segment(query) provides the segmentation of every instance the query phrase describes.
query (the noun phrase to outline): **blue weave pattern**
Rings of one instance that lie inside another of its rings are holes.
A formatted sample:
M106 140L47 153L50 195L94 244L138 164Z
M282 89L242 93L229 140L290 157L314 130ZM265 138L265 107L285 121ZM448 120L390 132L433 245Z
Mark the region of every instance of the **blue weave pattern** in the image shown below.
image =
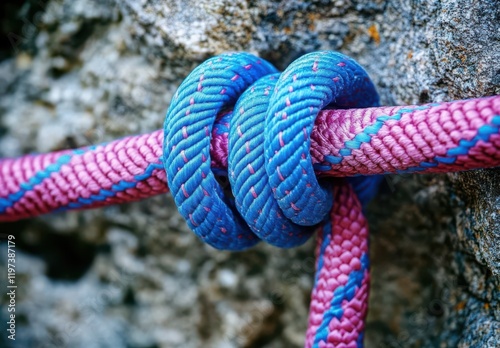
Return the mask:
M351 58L336 52L322 51L304 55L292 63L280 76L275 88L275 92L271 98L266 120L265 146L266 156L266 169L277 200L285 215L295 223L303 225L313 225L319 223L331 208L331 190L320 185L316 179L310 153L310 138L315 120L320 110L328 106L340 108L377 106L380 100L374 86L365 70Z
M239 250L247 248L257 243L258 239L232 207L210 168L210 136L217 114L225 108L232 107L244 90L261 77L277 71L270 63L247 53L233 53L211 58L200 65L183 81L174 97L168 110L164 126L164 161L168 184L180 213L186 220L190 228L205 242L218 249Z
M321 223L332 207L332 195L328 182L317 183L309 152L311 132L318 112L327 105L340 108L377 106L379 99L373 84L364 70L353 60L341 54L326 51L308 54L295 61L281 75L269 62L246 53L226 54L210 59L196 68L181 84L168 110L164 128L164 163L170 189L181 214L186 220L190 228L205 242L219 249L241 250L252 246L261 239L280 247L292 247L302 244L310 237L312 229L303 227ZM234 199L225 195L210 167L210 136L217 114L228 109L234 109L229 122L229 178ZM361 178L354 182L359 192L374 192L378 180Z
M270 244L280 247L292 247L304 243L310 236L313 229L297 225L285 217L277 201L274 197L272 187L269 183L268 176L265 168L264 145L265 121L270 98L280 74L272 74L260 79L243 93L235 106L231 121L228 146L228 163L229 179L238 210L254 233L261 239Z

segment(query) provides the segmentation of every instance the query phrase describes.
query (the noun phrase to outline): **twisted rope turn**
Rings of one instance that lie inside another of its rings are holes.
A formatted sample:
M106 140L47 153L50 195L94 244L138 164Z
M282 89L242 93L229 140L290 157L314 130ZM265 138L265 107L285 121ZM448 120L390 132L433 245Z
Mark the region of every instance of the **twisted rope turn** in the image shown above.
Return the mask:
M250 247L261 239L279 247L290 247L302 244L318 229L316 277L312 296L306 347L362 347L364 323L367 307L369 273L367 225L361 208L375 193L380 177L372 174L415 172L445 172L500 166L500 96L447 103L400 107L366 107L378 105L378 96L365 71L352 59L335 52L316 52L300 58L281 74L268 62L246 53L230 54L213 58L196 68L181 85L169 108L164 130L87 148L0 160L0 221L10 221L55 211L88 208L137 200L168 191L166 180L181 214L201 239L217 248L238 250ZM219 185L218 177L229 176L232 194ZM353 178L331 182L330 176ZM325 107L338 109L319 111Z

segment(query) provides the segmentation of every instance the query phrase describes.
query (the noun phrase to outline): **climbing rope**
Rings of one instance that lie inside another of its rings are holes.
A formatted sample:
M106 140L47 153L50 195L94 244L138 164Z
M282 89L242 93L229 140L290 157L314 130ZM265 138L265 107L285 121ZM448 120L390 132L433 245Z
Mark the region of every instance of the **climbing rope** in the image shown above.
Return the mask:
M375 87L364 70L352 59L336 52L315 52L299 58L281 74L267 61L246 53L225 54L208 60L196 68L181 84L170 105L163 130L84 148L0 160L0 221L12 221L56 211L92 208L138 200L170 191L183 217L200 239L219 249L240 250L250 247L262 240L279 247L291 247L303 244L317 229L316 270L305 347L361 347L363 343L364 321L367 311L369 276L367 223L363 215L363 207L374 195L381 177L374 174L424 172L439 173L500 166L500 96L418 106L380 107ZM230 181L231 192L222 184L224 177Z

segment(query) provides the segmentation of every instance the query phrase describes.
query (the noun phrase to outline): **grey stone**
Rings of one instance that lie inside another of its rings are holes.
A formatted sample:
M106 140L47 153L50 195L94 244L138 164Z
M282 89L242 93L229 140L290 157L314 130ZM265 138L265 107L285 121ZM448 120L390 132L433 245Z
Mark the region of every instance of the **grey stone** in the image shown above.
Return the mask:
M2 47L0 66L0 157L83 146L160 128L171 97L188 72L206 58L227 51L250 51L269 60L282 69L301 54L318 49L338 50L357 59L370 72L385 105L424 103L500 94L500 7L496 0L424 0L249 1L55 0L41 2L27 1L17 17L1 18L6 27L15 28L13 47ZM138 203L89 211L61 213L1 226L2 233L14 233L19 240L18 277L20 286L18 304L19 325L17 347L299 347L303 345L310 292L313 282L313 240L294 250L279 250L263 244L243 253L221 252L201 244L182 221L170 196L159 196ZM500 185L498 170L483 170L452 175L413 175L388 177L382 191L368 210L371 233L372 285L366 336L366 347L494 347L500 345ZM0 263L5 264L5 248L2 243ZM10 344L2 333L0 346ZM0 285L6 277L2 271Z

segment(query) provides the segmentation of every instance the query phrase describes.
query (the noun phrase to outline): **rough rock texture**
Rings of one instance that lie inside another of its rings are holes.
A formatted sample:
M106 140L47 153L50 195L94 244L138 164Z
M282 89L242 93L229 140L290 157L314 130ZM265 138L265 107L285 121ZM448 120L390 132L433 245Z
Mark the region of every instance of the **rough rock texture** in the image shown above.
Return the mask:
M171 96L187 73L205 58L231 49L254 52L283 68L301 54L318 49L339 50L356 58L371 73L385 104L421 103L500 94L500 8L496 0L423 0L338 0L334 1L204 0L60 0L19 2L6 0L2 5L0 60L0 156L14 156L33 151L46 151L93 144L129 134L151 131L160 127ZM264 244L244 253L219 252L201 244L181 220L170 197L164 196L134 204L91 211L49 215L28 221L0 225L2 235L13 233L18 240L17 271L19 285L17 303L18 327L16 343L7 341L4 327L0 332L0 347L302 347L313 271L312 241L295 250L278 250ZM497 169L449 175L388 177L382 191L368 212L371 229L372 285L366 340L366 347L495 347L500 346L500 176ZM0 264L6 265L6 246L0 244ZM1 267L0 286L5 289L5 266ZM6 322L7 311L1 310L0 322Z

